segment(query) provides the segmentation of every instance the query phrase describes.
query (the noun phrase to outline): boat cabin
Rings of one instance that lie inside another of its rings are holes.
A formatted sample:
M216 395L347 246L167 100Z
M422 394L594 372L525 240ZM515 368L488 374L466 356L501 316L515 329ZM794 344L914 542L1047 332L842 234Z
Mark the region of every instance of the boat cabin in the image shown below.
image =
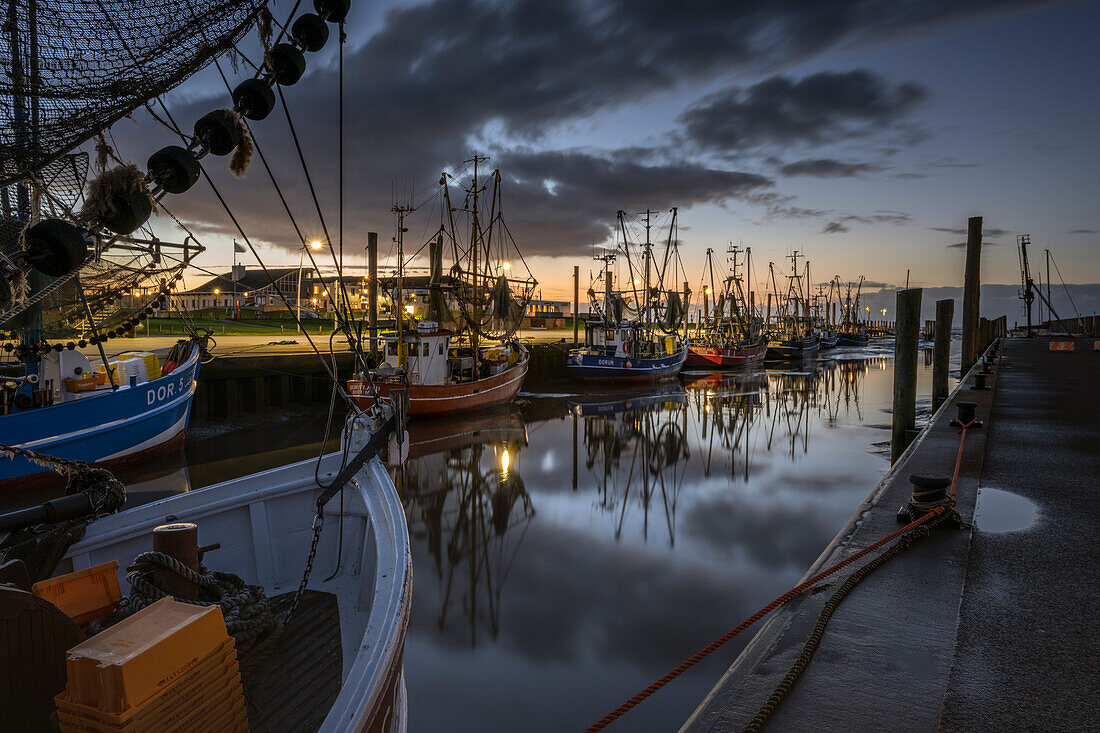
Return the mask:
M494 376L515 365L521 356L517 350L506 345L479 348L479 359L475 362L473 350L470 346L452 346L453 332L439 327L438 322L420 321L413 330L403 333L399 341L395 333L384 334L381 338L384 345L384 358L375 371L375 376L390 381L403 381L407 379L408 384L441 385L469 382Z
M672 336L663 336L646 330L643 324L631 322L623 322L617 326L601 321L590 321L585 323L585 345L591 352L606 356L613 356L626 358L649 357L676 352L676 339Z

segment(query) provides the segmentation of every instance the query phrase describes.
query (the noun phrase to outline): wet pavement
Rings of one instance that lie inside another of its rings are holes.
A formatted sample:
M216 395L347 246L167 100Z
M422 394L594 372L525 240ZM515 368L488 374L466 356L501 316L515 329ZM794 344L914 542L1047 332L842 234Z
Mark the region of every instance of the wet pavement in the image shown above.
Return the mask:
M1009 340L999 373L981 486L1012 493L1012 498L1000 497L1002 515L985 527L980 513L971 544L955 654L943 712L941 730L1095 730L1100 722L1100 639L1096 632L1100 597L1094 583L1100 572L1097 548L1100 543L1100 499L1097 495L1100 460L1100 357L1092 339L1078 339L1074 353L1049 352L1046 340ZM1028 519L1028 507L1019 502L1029 502L1033 521L1012 532L998 528Z

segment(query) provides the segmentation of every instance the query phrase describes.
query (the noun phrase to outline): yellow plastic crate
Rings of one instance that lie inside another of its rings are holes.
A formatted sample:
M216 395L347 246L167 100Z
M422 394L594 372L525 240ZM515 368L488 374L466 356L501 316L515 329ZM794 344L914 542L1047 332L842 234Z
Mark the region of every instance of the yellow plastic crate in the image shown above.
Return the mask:
M164 598L68 651L66 664L68 699L75 703L96 708L103 712L116 714L145 705L151 698L171 687L229 639L219 606L201 607Z

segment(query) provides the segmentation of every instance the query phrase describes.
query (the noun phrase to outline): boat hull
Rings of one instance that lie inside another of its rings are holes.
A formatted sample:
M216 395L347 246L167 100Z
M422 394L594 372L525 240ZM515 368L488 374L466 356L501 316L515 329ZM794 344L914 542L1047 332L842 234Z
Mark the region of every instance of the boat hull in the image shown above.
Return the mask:
M839 333L838 338L837 345L843 347L861 347L869 345L869 338L865 335Z
M412 584L409 538L402 504L384 467L376 457L367 463L344 488L341 512L326 512L317 555L335 560L338 573L327 581L319 566L311 575L309 589L338 595L340 606L340 641L343 651L341 688L318 732L323 733L349 733L353 731L404 732L408 716L402 669L403 645L410 618ZM315 482L315 469L326 484L337 475L346 457L341 451L181 494L100 519L90 525L84 538L70 548L57 573L79 570L110 560L120 561L120 588L128 594L125 566L137 553L148 550L150 532L169 515L198 525L201 542L221 542L221 549L206 562L213 568L241 576L246 582L262 584L268 592L293 590L301 578L303 561L309 550L316 499L322 491Z
M200 351L196 345L190 358L167 375L143 384L95 394L72 401L0 417L0 443L58 457L116 469L145 460L169 449L181 439L188 425L192 400L197 385ZM0 491L14 491L62 482L62 478L52 470L37 465L21 457L0 462Z
M820 350L824 350L834 348L838 345L839 337L837 333L830 333L829 335L820 337Z
M713 368L733 368L758 363L764 360L768 348L766 342L761 342L740 348L729 348L693 345L689 347L689 353L685 362L686 366Z
M380 399L387 400L392 390L407 389L409 396L409 412L410 416L434 415L482 410L511 402L522 388L529 365L530 354L524 348L521 360L515 365L501 373L488 378L466 383L442 385L424 385L378 380L373 383ZM375 401L366 380L350 380L348 384L349 392L360 408L365 410L373 406Z
M687 357L688 349L685 345L675 352L653 359L608 356L584 353L578 350L571 353L567 365L567 372L571 377L587 382L618 383L652 383L674 378L683 366Z
M817 337L799 339L789 339L781 341L770 341L767 346L767 358L776 359L795 359L809 357L817 354L820 348L820 342Z

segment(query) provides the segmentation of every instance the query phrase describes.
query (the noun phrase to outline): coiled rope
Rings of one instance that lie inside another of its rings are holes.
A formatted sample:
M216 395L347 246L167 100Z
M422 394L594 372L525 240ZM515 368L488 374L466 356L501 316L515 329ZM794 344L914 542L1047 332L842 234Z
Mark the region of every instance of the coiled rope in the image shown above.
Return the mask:
M881 547L920 528L922 537L932 527L944 520L948 514L958 516L954 511L956 488L967 430L974 421L961 425L959 447L946 503L933 508L910 523L797 585L716 639L592 725L585 729L585 733L592 733L602 730L669 683L691 668L772 611L787 603L822 580ZM876 568L908 547L917 537L907 538L878 558L859 569L834 595L837 605L851 589L850 587L841 594L841 590L854 578L853 587ZM775 709L805 667L816 648L815 643L800 668L788 685L781 684L773 695L779 694L778 699L770 708L763 720ZM832 611L823 620L819 619L822 634Z
M159 600L170 595L178 601L201 606L219 605L228 631L234 639L242 674L246 674L257 666L277 644L282 634L283 626L273 614L262 586L249 584L234 574L209 570L201 564L196 571L166 553L155 551L138 553L133 564L147 567L128 572L127 579L131 586L130 595L122 600L117 611L91 624L96 633L116 623ZM171 571L199 588L198 598L186 598L171 593L154 581L154 566Z

